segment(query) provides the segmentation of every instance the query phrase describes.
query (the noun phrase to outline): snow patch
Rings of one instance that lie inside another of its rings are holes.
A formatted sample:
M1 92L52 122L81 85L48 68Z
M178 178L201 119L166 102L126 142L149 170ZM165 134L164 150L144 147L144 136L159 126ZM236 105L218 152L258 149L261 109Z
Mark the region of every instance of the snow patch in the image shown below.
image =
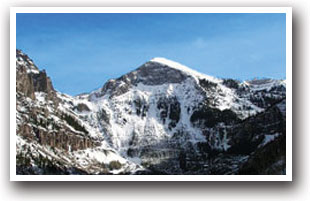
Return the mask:
M274 133L276 134L266 134L264 137L264 139L258 147L262 147L273 141L279 136L281 135L278 133Z

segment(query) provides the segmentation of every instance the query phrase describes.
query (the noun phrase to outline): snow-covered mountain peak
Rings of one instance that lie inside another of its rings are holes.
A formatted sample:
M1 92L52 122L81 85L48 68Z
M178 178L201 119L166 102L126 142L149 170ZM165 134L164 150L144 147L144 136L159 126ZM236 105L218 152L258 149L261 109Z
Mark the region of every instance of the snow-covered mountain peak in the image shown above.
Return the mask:
M174 61L161 57L156 57L152 59L151 58L150 62L155 62L160 63L167 66L180 70L185 71L193 71L193 70L186 66Z
M161 57L156 57L152 59L151 58L150 62L154 62L159 63L163 65L167 66L171 68L173 68L196 78L202 79L206 79L217 83L221 80L214 77L200 73L184 65L174 61Z

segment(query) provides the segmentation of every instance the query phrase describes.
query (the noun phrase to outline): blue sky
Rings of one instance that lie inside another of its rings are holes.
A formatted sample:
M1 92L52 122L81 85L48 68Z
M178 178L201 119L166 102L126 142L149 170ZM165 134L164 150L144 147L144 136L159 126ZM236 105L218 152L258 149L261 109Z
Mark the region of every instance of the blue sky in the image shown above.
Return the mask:
M118 77L138 67L147 61L155 57L163 57L176 61L200 72L222 78L232 78L242 80L251 79L257 77L285 78L286 57L285 53L286 49L285 14L38 14L26 14L19 13L16 19L16 40L17 48L22 50L31 57L40 69L45 69L52 80L55 88L62 92L74 95L84 92L88 92L100 87L109 79Z

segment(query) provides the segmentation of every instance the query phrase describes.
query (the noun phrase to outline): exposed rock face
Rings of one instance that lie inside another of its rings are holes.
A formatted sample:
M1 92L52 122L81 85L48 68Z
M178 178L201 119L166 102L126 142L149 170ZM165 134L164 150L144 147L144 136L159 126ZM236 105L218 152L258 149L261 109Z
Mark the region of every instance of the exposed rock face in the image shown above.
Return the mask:
M170 98L160 98L158 102L157 103L157 107L160 111L160 117L163 122L164 125L166 121L170 120L169 123L168 127L171 131L172 128L175 128L180 119L181 109L180 104L175 96Z
M20 92L24 94L32 99L35 99L35 92L43 92L49 95L47 96L48 100L53 100L57 107L57 105L59 101L56 95L56 92L53 87L52 83L50 79L46 74L45 70L39 71L39 69L35 66L33 62L27 55L23 53L19 50L17 50L16 53L17 60L16 63L16 87L17 92Z
M114 172L125 174L133 172L141 166L128 161L117 153L103 140L102 135L94 128L93 122L84 121L90 111L90 106L83 98L73 97L63 94L58 93L54 88L50 79L47 75L45 71L39 71L31 59L21 51L17 50L16 55L16 73L17 77L16 84L16 118L17 128L16 132L17 144L17 174L111 174ZM109 124L109 115L102 110L102 115L96 115Z
M100 146L100 142L93 139L84 132L78 131L76 126L72 129L71 127L79 124L78 121L74 122L75 117L71 117L71 121L75 123L67 122L65 118L63 118L63 112L58 109L58 105L60 101L50 79L47 75L45 71L39 71L32 61L29 57L17 49L16 54L17 59L16 64L16 87L17 109L17 129L16 134L31 144L38 144L42 146L47 146L51 148L71 152ZM79 105L78 109L85 109L87 108ZM19 166L18 171L22 171ZM24 151L21 146L21 151Z
M34 89L36 92L43 92L47 94L47 96L48 100L52 100L55 104L57 106L59 102L59 100L57 97L56 92L53 87L52 83L50 79L46 74L45 70L43 70L38 73L40 74L32 74L33 83Z
M84 111L89 112L90 110L86 104L81 103L77 105L76 108L78 111L79 112L83 112Z
M92 148L95 146L99 146L85 133L77 132L68 128L66 122L58 122L50 115L54 115L66 121L67 119L56 110L56 112L50 111L53 108L57 108L58 103L58 99L52 85L45 72L42 72L28 76L26 71L22 71L25 68L21 67L19 73L20 77L28 77L30 79L24 80L20 80L20 82L24 87L22 88L17 87L17 103L22 103L17 106L23 106L22 108L18 107L16 111L21 112L19 117L21 122L18 126L17 134L22 136L29 140L33 140L42 145L48 145L51 147L71 151L79 150L88 148ZM53 100L48 106L35 105L30 102L22 104L23 101L28 102L23 98L28 97L35 100L35 92L44 92L45 96L45 100ZM30 87L29 88L31 92L25 91L25 87ZM74 126L69 123L69 126ZM33 84L28 86L27 84ZM21 74L24 72L24 75Z
M110 80L103 86L102 91L102 95L107 93L111 93L111 97L118 96L127 92L132 86L136 86L139 82L145 85L161 85L167 83L180 83L185 80L188 76L182 72L178 70L171 68L166 65L158 65L158 63L150 61L141 66L137 69L115 80Z
M17 70L16 79L16 89L17 91L22 93L26 96L32 99L35 99L34 88L33 84L33 80L31 76L32 75L27 74L26 69L25 67L20 67L18 71Z
M139 68L137 70L136 76L140 78L136 80L139 81L146 85L161 85L167 83L180 83L186 79L187 75L183 73L184 72L168 67L170 66L164 65L160 65L159 67L158 63L154 62L147 62Z
M30 72L32 69L34 73L35 72L40 72L37 68L28 57L28 56L22 53L21 51L17 50L16 53L16 88L17 92L22 92L26 96L32 99L35 99L34 91L35 92L32 76Z
M63 129L59 130L51 130L43 129L39 127L33 127L28 124L24 124L20 126L19 125L19 130L17 130L18 133L26 139L33 141L37 141L39 144L43 145L47 145L53 148L56 148L67 151L72 151L81 150L89 148L93 148L100 145L98 142L93 141L90 137L79 134L73 132L68 129L67 130Z
M34 81L34 87L35 91L48 93L52 91L54 91L54 89L51 82L49 77L47 77L45 70L41 71L37 74L32 75L32 77Z

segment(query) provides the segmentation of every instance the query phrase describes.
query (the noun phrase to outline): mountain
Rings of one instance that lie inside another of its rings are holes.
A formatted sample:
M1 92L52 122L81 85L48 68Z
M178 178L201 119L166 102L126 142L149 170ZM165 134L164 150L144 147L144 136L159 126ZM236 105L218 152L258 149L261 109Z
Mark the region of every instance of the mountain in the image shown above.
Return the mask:
M73 97L56 91L45 71L40 71L27 55L17 49L16 55L17 91L16 95L17 101L17 174L24 174L285 174L285 101L286 89L285 80L264 79L241 82L231 79L220 79L202 74L176 62L161 58L155 58L147 62L135 70L115 79L111 79L98 90Z

